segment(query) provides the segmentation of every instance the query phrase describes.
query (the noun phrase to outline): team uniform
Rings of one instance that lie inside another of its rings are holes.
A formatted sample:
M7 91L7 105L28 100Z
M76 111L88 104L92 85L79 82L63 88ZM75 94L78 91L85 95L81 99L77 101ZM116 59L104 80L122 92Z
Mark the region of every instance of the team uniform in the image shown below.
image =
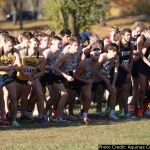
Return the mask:
M60 66L60 70L66 74L72 76L74 71L75 71L77 66L79 62L79 57L78 53L77 53L72 56L68 53L65 54L67 58L65 63ZM54 72L54 79L55 83L58 83L56 84L62 83L66 84L66 79L58 73L56 72Z
M59 56L59 52L57 55L54 55L54 54L51 50L47 60L46 65L50 66L50 70L45 70L45 74L40 78L40 80L42 87L45 87L48 83L48 85L52 85L54 82L54 76L55 76L53 72L54 72L54 68L57 60Z
M103 64L101 68L99 70L100 74L101 74L106 78L112 82L112 74L113 76L112 71L113 70L115 63L115 58L113 58L109 60L107 56L107 53L105 53ZM106 88L106 85L104 81L99 77L95 76L93 80L92 91L92 92L96 92L96 91L98 84L100 84Z
M131 50L131 43L129 42L127 47L124 47L122 41L120 41L120 50L118 54L119 56L119 63L123 65L128 67L129 65L129 61ZM120 87L125 84L127 83L127 72L123 69L120 67L118 69L118 76L116 82L116 87Z
M96 70L97 69L97 65L96 65L93 67L92 68L89 64L89 58L87 58L84 60L86 64L86 69L85 70L81 72L80 77L84 79L91 79L91 77ZM88 84L86 83L85 83L76 79L74 81L69 84L68 88L70 88L72 90L79 90L84 86Z
M8 58L4 53L4 49L2 48L0 59L0 66L5 67L3 66L8 67L9 65L13 65L15 61L14 51L13 48L10 56L9 54ZM0 71L0 86L2 87L12 82L14 82L13 76L10 77L8 74L8 72L4 71Z
M20 83L21 84L27 84L28 79L27 78L25 75L32 75L32 76L36 74L37 74L38 67L40 59L39 61L39 51L37 52L37 56L35 57L30 57L28 54L28 48L26 51L26 54L24 58L22 58L22 61L24 69L23 72L19 72L17 73L16 82Z

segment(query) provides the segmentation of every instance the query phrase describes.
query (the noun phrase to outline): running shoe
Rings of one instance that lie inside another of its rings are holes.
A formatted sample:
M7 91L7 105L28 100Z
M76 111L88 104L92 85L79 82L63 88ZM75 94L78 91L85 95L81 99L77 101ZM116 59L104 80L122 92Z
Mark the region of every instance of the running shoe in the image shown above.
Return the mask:
M135 107L133 106L135 105L129 104L128 106L128 110L133 112Z
M92 120L87 117L83 117L83 121L86 123L92 122Z
M93 114L100 116L100 117L104 117L106 115L101 111L95 110L97 111Z
M7 121L11 123L12 121L12 117L9 116L5 119L7 119Z
M39 122L41 125L46 125L46 122L41 118L40 117Z
M4 112L4 116L6 116L6 112ZM1 112L0 110L0 117L2 113Z
M129 113L128 112L125 116L126 119L136 119L138 118Z
M27 116L27 118L33 121L34 121L34 118L32 112L26 111L25 112L25 116Z
M112 120L117 121L120 119L114 115L116 114L111 114L107 117Z
M58 123L64 123L68 122L68 121L62 118L56 118L56 120L54 120Z
M68 115L69 113L69 109L67 108L66 107L63 111L64 115Z
M138 108L138 111L137 116L139 117L143 117L143 109L142 108Z
M12 127L20 127L20 125L15 121L12 122Z
M50 123L50 121L47 115L43 115L43 120L48 123L49 121Z
M57 110L53 108L52 107L52 112L54 113L52 113L55 118L57 118L58 114Z
M150 110L149 109L145 111L144 114L145 117L150 117Z
M125 116L124 111L120 111L118 115L118 117L124 117Z
M0 119L0 123L3 125L9 125L11 124L7 121L3 119L1 121Z
M107 116L110 112L110 108L108 107L106 107L104 111L104 112Z

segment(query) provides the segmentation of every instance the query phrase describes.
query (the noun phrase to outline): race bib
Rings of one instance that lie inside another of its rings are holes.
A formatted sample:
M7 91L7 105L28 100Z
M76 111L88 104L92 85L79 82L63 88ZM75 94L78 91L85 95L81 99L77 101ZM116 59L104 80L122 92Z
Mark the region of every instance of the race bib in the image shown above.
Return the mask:
M110 72L106 70L102 69L100 70L100 74L101 74L107 78L110 78Z
M24 74L28 75L32 75L34 73L35 69L34 67L29 66L25 66L24 69Z
M123 65L127 67L129 66L129 60L123 60L122 62L122 66Z

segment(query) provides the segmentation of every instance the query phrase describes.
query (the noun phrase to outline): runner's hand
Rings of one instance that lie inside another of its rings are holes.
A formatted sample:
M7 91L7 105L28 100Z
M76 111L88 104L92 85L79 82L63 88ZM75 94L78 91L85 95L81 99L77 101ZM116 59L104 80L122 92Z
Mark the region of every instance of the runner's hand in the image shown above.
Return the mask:
M115 93L117 93L116 87L113 85L111 85L112 91Z
M65 78L70 82L72 82L74 79L72 76L66 75Z

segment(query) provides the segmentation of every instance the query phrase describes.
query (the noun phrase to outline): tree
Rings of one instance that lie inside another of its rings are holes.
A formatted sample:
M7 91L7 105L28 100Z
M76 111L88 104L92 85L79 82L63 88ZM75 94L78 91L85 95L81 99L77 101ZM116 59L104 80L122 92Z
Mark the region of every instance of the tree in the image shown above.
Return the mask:
M16 25L17 21L17 16L18 6L18 2L20 1L16 0L12 0L12 2L11 0L12 4L13 16L13 24Z
M32 2L34 14L35 16L33 17L37 19L39 7L39 0L33 0L30 2Z
M17 13L19 13L20 29L22 29L23 28L22 23L22 10L23 4L23 0L12 0L13 14L13 24L16 25L17 21Z
M55 0L47 0L47 2L45 6L45 14L47 19L52 21L53 23L54 24L50 24L55 28L59 28L70 27L73 32L75 33L79 33L79 31L83 28L89 28L90 25L94 24L99 22L100 18L105 18L106 5L108 7L110 3L110 0Z

